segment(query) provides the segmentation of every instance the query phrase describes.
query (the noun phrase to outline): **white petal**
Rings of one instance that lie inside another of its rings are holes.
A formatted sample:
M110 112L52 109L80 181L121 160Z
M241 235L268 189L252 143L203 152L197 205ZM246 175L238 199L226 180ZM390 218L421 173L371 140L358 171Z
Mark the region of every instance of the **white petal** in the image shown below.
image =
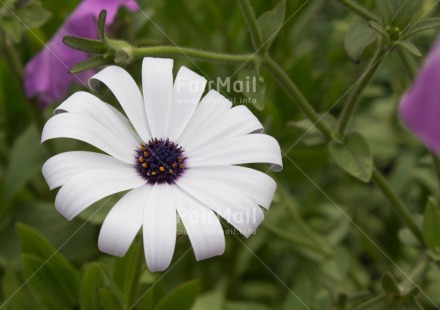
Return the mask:
M109 66L104 69L92 77L89 81L89 86L92 90L97 91L99 90L101 86L100 82L106 85L110 89L121 105L127 116L141 138L145 142L151 139L151 135L142 96L140 91L136 83L127 71L117 66Z
M182 66L179 71L174 82L173 89L171 110L168 131L168 136L172 141L176 141L186 126L194 112L200 100L207 82L205 78Z
M211 143L216 143L217 141L224 140L234 137L251 133L259 132L259 133L263 131L263 126L248 108L242 105L228 110L220 116L209 123L204 125L193 137L194 138L185 145L185 150L190 152L204 145L207 145Z
M202 178L207 179L220 184L225 184L236 189L250 198L257 204L267 209L269 208L272 201L277 186L275 181L268 175L257 170L238 166L210 166L208 167L200 167L189 169L185 172L185 176L189 175Z
M223 230L219 220L213 211L212 211L190 195L178 188L177 193L177 210L180 217L181 218L192 245L196 258L198 261L223 254L225 247L225 240Z
M63 113L65 111L82 115L94 120L110 131L119 136L121 140L125 140L133 145L133 149L136 149L142 140L140 138L129 126L128 120L117 110L106 103L105 103L96 97L86 92L77 92L68 98L59 106L54 110L55 114Z
M153 188L149 196L146 207L144 211L143 222L143 237L146 261L148 267L151 272L163 271L170 265L174 251L176 239L176 214L175 197L173 192L167 183L161 184L156 183Z
M216 91L211 89L208 93L201 101L186 127L181 135L177 140L178 143L184 146L189 144L189 143L205 124L208 124L215 119L220 116L231 108L232 103L223 96Z
M103 222L100 232L98 242L98 247L102 252L121 257L125 255L143 223L143 215L146 203L147 200L152 187L148 185L144 185L132 190L120 199L110 211Z
M275 171L282 171L282 162L280 146L276 140L270 136L262 134L250 134L248 135L235 137L230 139L218 141L187 153L187 163L188 167L210 166L223 165L229 165L251 163L267 163L271 164L271 169Z
M42 167L42 173L51 190L57 187L64 185L70 179L78 174L89 170L100 169L111 169L115 167L131 167L131 164L124 163L114 157L99 153L82 151L73 151L58 154L48 159Z
M129 141L122 140L116 135L92 119L73 113L61 113L50 118L44 126L42 134L42 142L55 138L70 138L80 140L90 144L115 157L127 163L133 163L135 154L135 150Z
M119 192L136 188L145 184L146 182L137 172L133 167L115 167L111 170L93 170L81 173L69 180L66 184L62 186L57 195L55 201L55 207L63 216L70 220L92 204L105 197Z
M231 186L217 183L205 178L201 178L197 176L189 175L184 175L176 181L177 185L221 216L232 225L246 237L250 236L264 219L264 215L260 207L254 203L246 196L242 194L236 189Z
M173 85L173 75L172 71L173 65L173 60L169 59L153 58L147 57L143 59L142 70L142 83L145 107L151 130L151 134L156 138L166 138L170 113L171 109Z

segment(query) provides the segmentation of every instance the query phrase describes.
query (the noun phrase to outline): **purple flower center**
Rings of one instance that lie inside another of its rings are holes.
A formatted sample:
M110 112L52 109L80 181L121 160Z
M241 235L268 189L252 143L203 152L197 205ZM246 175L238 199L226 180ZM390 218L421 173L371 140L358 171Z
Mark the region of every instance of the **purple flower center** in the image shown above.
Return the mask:
M141 143L140 148L136 150L136 154L137 154L135 166L140 175L146 179L150 184L161 183L172 183L185 171L185 161L186 157L183 156L184 150L177 144L166 139L166 140L154 138L150 140L145 144Z

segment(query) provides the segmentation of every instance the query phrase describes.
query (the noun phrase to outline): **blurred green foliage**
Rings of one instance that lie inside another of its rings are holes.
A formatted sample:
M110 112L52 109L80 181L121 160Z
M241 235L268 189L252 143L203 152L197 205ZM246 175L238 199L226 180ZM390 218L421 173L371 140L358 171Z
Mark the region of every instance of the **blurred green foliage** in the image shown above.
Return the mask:
M265 99L252 109L265 126L267 132L279 140L285 155L283 172L273 175L280 187L262 226L249 240L231 232L226 235L227 248L223 256L196 263L187 236L179 237L172 266L163 274L151 274L145 268L136 276L137 241L124 258L110 257L99 252L96 245L100 224L118 196L108 198L95 204L70 223L57 213L53 205L55 193L49 191L40 172L42 164L52 153L88 147L76 141L59 140L41 146L39 136L42 124L36 113L47 119L56 104L41 112L35 109L36 103L23 95L22 82L4 50L12 51L23 65L42 48L40 41L46 42L77 4L77 0L51 1L1 1L0 16L1 49L0 66L0 309L121 309L133 304L136 309L256 310L276 309L435 309L440 303L439 237L440 215L438 208L439 187L429 154L401 125L396 115L398 101L411 82L413 75L398 52L390 53L365 91L348 130L360 133L363 138L352 138L348 144L325 146L323 136L316 130L308 130L311 124L298 110L272 77L264 70L249 73L239 65L199 62L183 58L176 59L175 69L185 65L212 80L228 77L239 79L246 75L262 76L265 90L256 97ZM332 127L343 107L351 87L359 78L373 51L374 32L363 19L338 1L314 0L288 0L285 9L276 1L253 0L252 4L264 30L263 37L279 32L271 44L271 54L319 112L331 111L326 120ZM218 52L247 53L253 51L243 16L236 1L168 0L138 0L142 10L133 14L122 10L109 32L116 38L125 40L136 46L176 45ZM422 250L421 245L404 226L376 187L356 180L370 181L373 159L422 228L429 251ZM354 1L398 28L411 20L406 11L393 20L386 6L377 8L373 0ZM414 45L424 56L435 37L436 29L417 33L401 53L406 58ZM420 1L414 18L438 17L439 9L434 0ZM140 68L138 60L126 68L140 82ZM5 5L30 23L23 29ZM392 41L393 30L378 24L377 30ZM223 93L239 103L249 94ZM105 101L117 103L110 94L104 94ZM435 20L418 28L439 25ZM390 3L397 8L402 1L394 0ZM282 14L286 23L278 30ZM411 58L418 67L421 59ZM133 285L132 279L139 279L139 285ZM404 2L413 11L410 0ZM82 87L74 86L72 92Z

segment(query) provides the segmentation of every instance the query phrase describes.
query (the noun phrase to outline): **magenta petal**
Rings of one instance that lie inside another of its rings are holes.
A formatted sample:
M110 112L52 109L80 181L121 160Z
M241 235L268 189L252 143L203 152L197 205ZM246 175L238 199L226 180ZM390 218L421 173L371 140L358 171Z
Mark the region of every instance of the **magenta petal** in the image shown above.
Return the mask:
M399 113L401 118L405 124L424 144L438 155L440 155L440 123L439 119L440 115L440 40L438 40L425 62L412 86L402 99L399 108Z
M86 53L72 49L64 45L62 41L63 37L67 35L94 38L98 37L96 26L98 16L101 10L107 10L107 25L112 23L119 8L124 7L132 11L138 10L137 3L133 0L83 0L69 16L50 40L41 51L26 64L24 75L24 88L27 96L32 97L36 96L41 107L44 107L54 102L62 99L66 95L69 88L72 83L81 84L87 87L87 80L94 74L93 70L84 71L78 74L69 74L68 69L72 66L88 58Z

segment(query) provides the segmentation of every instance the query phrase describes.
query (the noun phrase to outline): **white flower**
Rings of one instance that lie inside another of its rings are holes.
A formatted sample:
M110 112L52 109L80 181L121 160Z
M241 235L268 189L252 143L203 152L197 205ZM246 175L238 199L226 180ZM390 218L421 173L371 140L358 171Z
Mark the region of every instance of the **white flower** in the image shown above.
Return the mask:
M279 143L272 137L261 133L264 127L245 106L232 107L232 103L215 91L211 91L200 101L206 82L204 78L184 67L180 68L174 83L172 73L173 59L144 58L142 68L143 96L134 80L124 69L116 66L109 66L90 79L89 85L92 90L96 90L104 84L110 89L119 102L126 115L91 94L84 92L76 92L58 107L43 129L42 142L55 138L74 138L88 143L108 154L83 151L74 151L59 154L49 159L43 167L43 174L50 188L61 187L56 197L55 207L69 221L93 203L105 197L121 191L129 191L110 211L101 228L98 244L100 251L121 257L126 253L139 230L143 226L143 239L147 265L151 271L162 271L168 267L173 255L176 239L176 210L187 231L197 260L223 254L225 246L224 234L217 214L223 217L246 237L253 233L265 216L260 207L269 208L276 186L274 180L260 171L235 165L249 163L270 163L272 170L282 170L282 163Z

